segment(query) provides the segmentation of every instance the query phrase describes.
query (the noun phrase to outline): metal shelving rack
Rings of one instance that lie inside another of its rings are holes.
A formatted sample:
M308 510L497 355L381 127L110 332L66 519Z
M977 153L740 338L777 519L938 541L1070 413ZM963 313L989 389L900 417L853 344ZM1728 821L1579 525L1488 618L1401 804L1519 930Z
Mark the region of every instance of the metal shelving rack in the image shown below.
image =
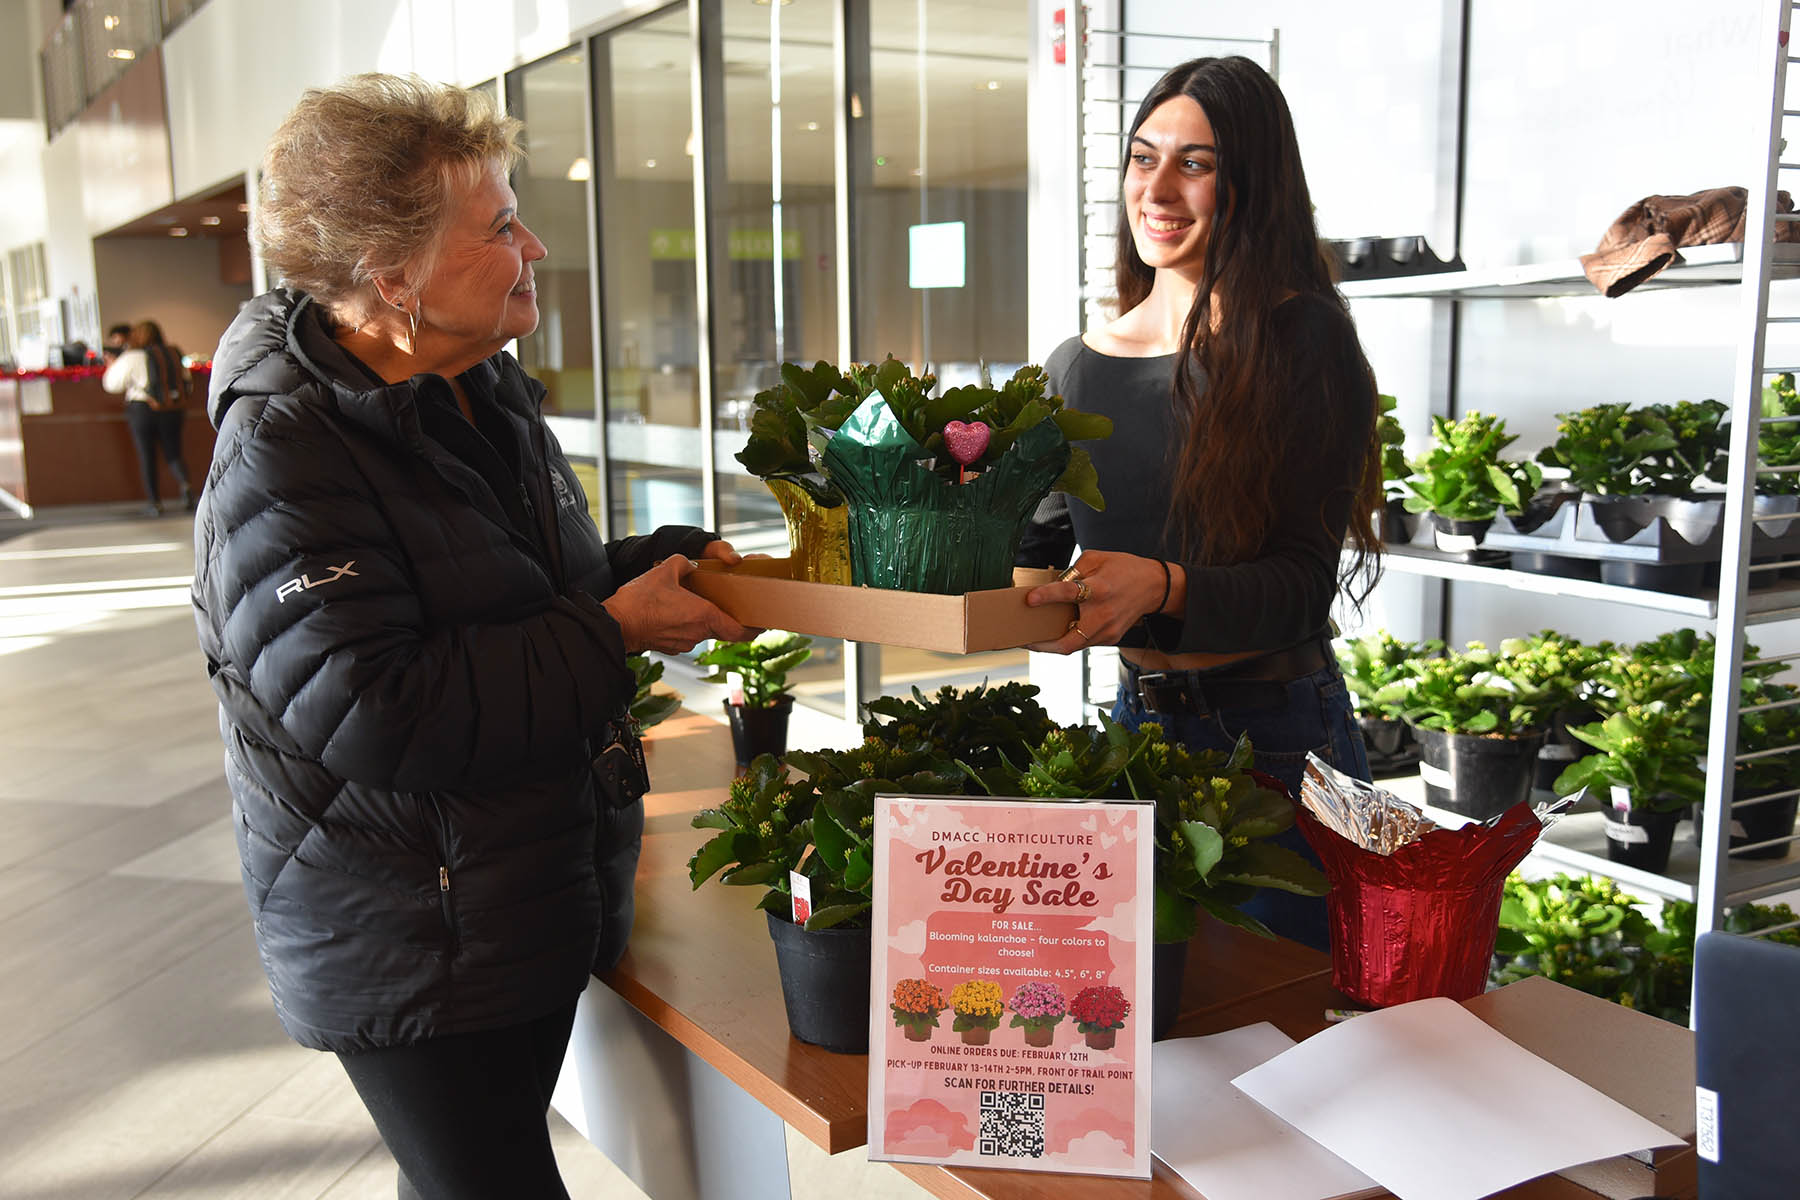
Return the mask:
M1391 553L1386 569L1452 581L1502 586L1528 592L1602 600L1651 608L1713 626L1717 639L1714 679L1733 681L1712 695L1707 762L1736 764L1780 755L1800 767L1796 744L1742 756L1736 750L1740 714L1800 704L1800 700L1741 707L1739 683L1747 666L1800 661L1800 653L1744 661L1744 631L1749 625L1800 619L1800 587L1749 588L1751 573L1800 565L1800 559L1749 565L1750 533L1755 521L1780 519L1781 514L1752 514L1756 475L1770 473L1756 458L1759 431L1765 422L1798 421L1797 417L1763 418L1760 397L1765 379L1800 365L1765 363L1766 338L1771 325L1800 325L1800 316L1769 316L1771 281L1800 278L1800 243L1773 243L1776 222L1800 222L1800 214L1777 213L1774 199L1780 172L1800 172L1800 161L1782 161L1784 122L1800 113L1786 107L1790 20L1800 0L1766 0L1756 39L1757 55L1768 54L1774 66L1763 156L1751 178L1743 243L1683 248L1685 263L1666 270L1638 290L1730 285L1740 287L1742 328L1731 394L1731 436L1720 582L1716 594L1693 597L1518 572L1417 553ZM1613 877L1629 887L1661 897L1695 902L1697 931L1716 929L1730 906L1800 887L1800 865L1795 836L1777 840L1789 847L1786 858L1764 862L1742 859L1729 848L1730 819L1718 819L1743 803L1776 801L1800 795L1800 787L1733 801L1731 770L1706 772L1703 835L1697 850L1678 848L1665 875L1615 865L1606 857L1598 813L1568 818L1548 832L1535 854L1566 869ZM1593 295L1578 263L1570 261L1346 283L1341 290L1349 298L1429 298L1450 302Z

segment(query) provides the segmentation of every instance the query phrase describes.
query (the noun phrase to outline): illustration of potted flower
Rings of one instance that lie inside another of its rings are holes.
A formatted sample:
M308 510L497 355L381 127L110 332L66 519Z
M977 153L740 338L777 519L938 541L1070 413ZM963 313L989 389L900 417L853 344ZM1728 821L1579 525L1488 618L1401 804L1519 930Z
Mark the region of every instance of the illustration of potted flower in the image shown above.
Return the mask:
M938 1023L938 1016L946 1005L940 989L929 981L921 979L903 979L895 986L893 1002L890 1006L896 1025L902 1027L908 1040L926 1042Z
M1009 1006L1015 1015L1009 1024L1013 1028L1023 1027L1025 1044L1038 1047L1051 1045L1055 1027L1067 1013L1066 999L1055 986L1047 982L1034 980L1022 984L1015 992Z
M1088 1046L1093 1049L1104 1050L1113 1048L1118 1030L1122 1028L1132 1006L1119 987L1108 985L1084 987L1070 1002L1068 1008L1069 1015L1075 1020L1078 1031L1085 1035Z
M970 979L956 985L952 990L950 1004L955 1016L952 1029L959 1033L964 1044L983 1045L988 1043L991 1031L997 1027L1004 1010L1002 990L999 984L988 980Z

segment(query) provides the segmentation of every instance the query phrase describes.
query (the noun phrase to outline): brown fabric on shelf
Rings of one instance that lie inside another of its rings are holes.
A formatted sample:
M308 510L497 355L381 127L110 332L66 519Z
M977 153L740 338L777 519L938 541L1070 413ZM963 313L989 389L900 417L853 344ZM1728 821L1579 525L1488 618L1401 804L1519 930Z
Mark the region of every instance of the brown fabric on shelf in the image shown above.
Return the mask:
M1652 195L1634 203L1614 221L1594 252L1580 257L1585 273L1597 289L1610 298L1619 296L1682 260L1677 247L1743 241L1747 194L1743 187L1723 187L1680 196ZM1778 242L1800 241L1800 224L1776 221L1773 239ZM1786 191L1777 192L1777 213L1793 213L1794 203Z

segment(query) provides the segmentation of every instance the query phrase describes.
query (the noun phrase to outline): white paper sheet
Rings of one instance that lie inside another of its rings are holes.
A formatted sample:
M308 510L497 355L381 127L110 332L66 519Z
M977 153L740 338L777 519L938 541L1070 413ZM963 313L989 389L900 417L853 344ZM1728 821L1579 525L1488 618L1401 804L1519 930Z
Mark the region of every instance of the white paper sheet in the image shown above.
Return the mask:
M1162 1041L1153 1045L1151 1151L1209 1200L1332 1200L1380 1193L1373 1181L1268 1111L1228 1082L1235 1076L1293 1047L1293 1040L1266 1022L1215 1035Z
M1240 1089L1404 1200L1473 1200L1540 1175L1574 1165L1682 1140L1505 1038L1455 1002L1440 997L1373 1012L1332 1027L1234 1080Z

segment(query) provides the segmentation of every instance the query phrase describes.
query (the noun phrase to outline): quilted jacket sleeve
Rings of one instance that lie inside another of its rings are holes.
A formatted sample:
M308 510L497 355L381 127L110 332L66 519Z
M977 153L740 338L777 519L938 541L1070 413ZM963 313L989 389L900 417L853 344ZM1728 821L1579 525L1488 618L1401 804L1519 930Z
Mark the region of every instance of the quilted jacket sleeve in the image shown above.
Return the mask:
M339 439L316 420L267 420L272 403L244 398L226 420L200 517L194 596L203 649L226 715L242 734L315 762L347 780L400 791L479 787L572 771L588 761L587 740L626 707L634 689L618 627L595 597L557 594L527 556L464 552L468 510L404 510L360 474ZM494 619L428 620L446 595L481 597ZM450 576L432 599L417 549L434 537L444 549L437 568Z

